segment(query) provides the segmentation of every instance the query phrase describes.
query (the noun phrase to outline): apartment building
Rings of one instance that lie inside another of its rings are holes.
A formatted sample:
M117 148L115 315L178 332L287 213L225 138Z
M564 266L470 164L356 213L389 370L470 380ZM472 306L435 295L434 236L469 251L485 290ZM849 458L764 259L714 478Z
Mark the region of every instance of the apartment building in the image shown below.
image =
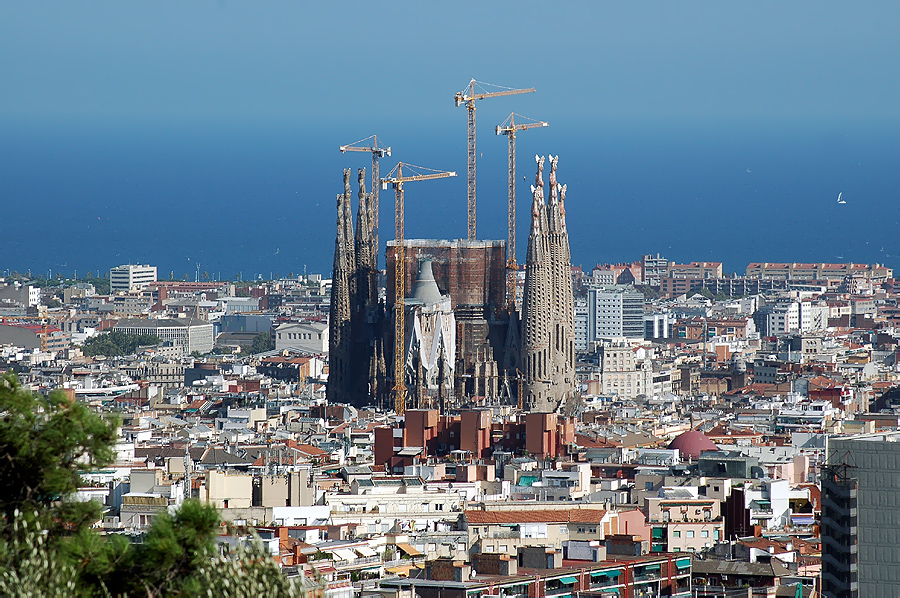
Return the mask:
M605 346L601 348L601 395L616 395L621 398L632 399L640 395L647 395L652 392L653 384L653 375L652 360L648 358L640 358L637 350L628 344Z
M885 598L895 596L900 583L900 475L900 431L839 437L827 437L826 442L826 463L822 470L822 595L828 598L861 597Z
M870 280L882 282L893 275L892 270L880 264L828 263L749 263L745 272L748 278L798 280L842 280L848 276L865 278Z
M645 509L648 523L651 527L651 550L655 552L700 552L724 538L724 519L720 510L721 505L718 499L698 496L698 487L680 487L676 488L663 488L659 493L663 496L645 498Z
M616 533L617 525L616 512L597 509L517 509L513 510L465 510L466 527L469 533L469 544L474 552L493 553L516 555L520 547L537 546L553 547L561 552L564 542L575 540L604 540L607 534Z

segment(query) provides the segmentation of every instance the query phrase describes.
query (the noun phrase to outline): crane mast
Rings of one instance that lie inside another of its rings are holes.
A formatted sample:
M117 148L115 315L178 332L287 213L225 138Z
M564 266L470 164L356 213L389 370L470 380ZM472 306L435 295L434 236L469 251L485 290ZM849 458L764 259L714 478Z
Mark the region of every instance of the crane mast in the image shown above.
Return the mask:
M457 176L455 171L433 171L428 174L403 175L403 167L423 169L422 168L400 162L381 182L381 188L386 189L389 184L395 189L395 237L394 316L395 320L394 365L394 408L396 415L402 416L405 412L407 390L405 383L405 260L406 256L404 247L405 235L405 205L403 184L407 182L429 180Z
M472 78L464 90L456 93L454 97L455 106L466 105L468 116L468 123L467 146L468 153L467 168L467 226L468 240L476 240L476 134L475 101L481 99L535 92L535 88L521 89L514 89L506 88L501 91L476 93L475 85L481 83Z
M373 216L372 225L373 229L372 233L375 256L376 261L379 248L379 189L380 185L379 158L387 156L391 156L391 147L387 146L379 146L379 141L376 134L348 145L340 146L339 150L343 153L348 152L371 152L372 156L372 204ZM363 146L357 145L372 140L371 145L367 146Z
M497 126L495 131L497 135L503 134L508 137L509 155L509 183L508 216L507 269L507 295L508 309L512 312L515 308L517 266L516 255L516 132L538 127L547 127L549 123L542 121L533 121L522 123L515 123L516 113L511 113L504 122Z

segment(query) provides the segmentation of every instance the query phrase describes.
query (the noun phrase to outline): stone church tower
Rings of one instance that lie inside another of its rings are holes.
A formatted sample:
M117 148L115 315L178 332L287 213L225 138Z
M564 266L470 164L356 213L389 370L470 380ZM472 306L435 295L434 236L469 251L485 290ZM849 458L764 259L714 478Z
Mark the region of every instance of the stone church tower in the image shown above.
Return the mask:
M385 383L385 367L378 329L383 325L383 310L378 301L376 260L377 255L372 226L373 218L372 194L365 192L365 168L358 171L359 190L356 229L354 234L351 200L350 168L343 171L344 192L337 196L337 225L329 318L329 378L326 393L329 402L346 403L357 406L367 405L377 401L388 389Z
M565 187L558 184L556 174L558 157L550 156L549 203L545 202L543 177L544 157L536 157L538 171L532 191L533 196L531 225L526 260L526 273L522 312L522 346L524 394L524 409L534 412L554 412L575 392L574 351L574 303L571 273L571 260L565 216Z

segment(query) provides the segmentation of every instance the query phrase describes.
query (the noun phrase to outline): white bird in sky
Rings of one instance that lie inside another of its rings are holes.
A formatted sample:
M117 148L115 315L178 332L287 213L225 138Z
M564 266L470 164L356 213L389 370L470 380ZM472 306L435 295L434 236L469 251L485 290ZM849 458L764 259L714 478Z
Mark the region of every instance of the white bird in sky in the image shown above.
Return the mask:
M844 204L848 203L846 201L842 199L842 192L839 192L838 198L837 199L837 203L840 204Z

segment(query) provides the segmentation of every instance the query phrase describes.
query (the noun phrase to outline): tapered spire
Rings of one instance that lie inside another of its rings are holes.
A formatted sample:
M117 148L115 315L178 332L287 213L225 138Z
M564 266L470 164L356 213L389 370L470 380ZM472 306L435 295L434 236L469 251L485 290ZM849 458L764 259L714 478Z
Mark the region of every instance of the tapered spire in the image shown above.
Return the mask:
M370 403L379 386L377 379L379 375L374 331L380 312L378 307L376 259L371 221L371 196L365 189L365 168L358 171L358 204L355 234L353 225L350 176L350 168L343 171L344 192L337 196L337 225L329 325L329 377L327 396L329 401L360 406Z
M536 157L538 168L533 192L532 219L526 262L526 276L523 300L522 333L522 349L524 388L524 406L528 411L553 412L574 392L574 304L571 281L570 254L564 214L565 189L558 184L556 176L558 157L550 155L549 204L544 202L543 170L544 158Z

